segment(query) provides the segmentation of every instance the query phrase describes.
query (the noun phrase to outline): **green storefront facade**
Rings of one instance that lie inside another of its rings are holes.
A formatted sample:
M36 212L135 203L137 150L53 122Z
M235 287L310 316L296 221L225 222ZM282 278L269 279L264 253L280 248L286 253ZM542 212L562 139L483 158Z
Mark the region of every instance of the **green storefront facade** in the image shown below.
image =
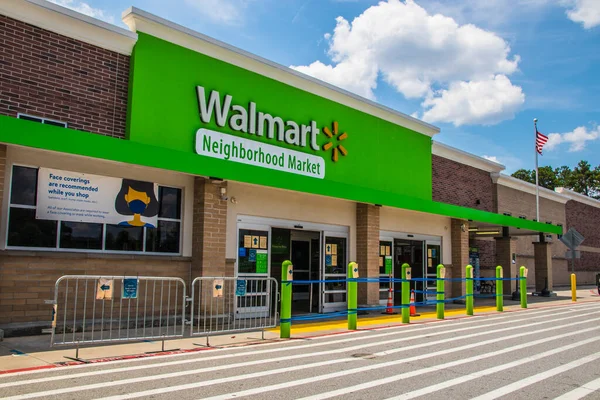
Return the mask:
M178 209L158 211L158 233L144 226L142 247L133 249L109 249L106 224L97 248L63 248L61 231L55 247L33 246L33 251L76 252L88 254L134 255L144 262L178 263L177 275L186 275L181 263L189 264L188 280L198 276L271 276L280 280L278 264L292 258L299 278L323 281L298 290L295 298L303 312L327 312L345 307L345 285L326 282L346 275L345 264L358 260L362 276L377 277L384 274L386 263L392 262L392 274L400 262L411 261L419 276L427 277L438 263L452 264L453 276L462 277L464 265L455 265L455 226L466 232L470 222L498 230L500 234L547 232L560 235L562 227L439 202L432 201L432 137L438 132L437 128L191 31L137 9L129 9L123 19L137 35L130 61L126 138L120 139L0 115L0 141L15 151L14 160L7 163L7 168L51 168L76 174L91 174L156 183L160 200ZM384 302L387 286L374 284L359 295L362 305ZM27 246L10 244L10 223L6 223L6 250L24 250ZM18 208L11 199L4 208ZM83 216L77 223L92 223ZM135 274L133 265L126 273Z

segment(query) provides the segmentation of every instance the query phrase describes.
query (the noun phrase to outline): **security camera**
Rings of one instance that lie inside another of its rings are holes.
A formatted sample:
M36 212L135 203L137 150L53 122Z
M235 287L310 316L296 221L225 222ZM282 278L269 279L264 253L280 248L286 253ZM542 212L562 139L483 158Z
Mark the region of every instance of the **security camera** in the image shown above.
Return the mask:
M534 120L534 123L537 123L538 119L536 118L534 118L533 122Z

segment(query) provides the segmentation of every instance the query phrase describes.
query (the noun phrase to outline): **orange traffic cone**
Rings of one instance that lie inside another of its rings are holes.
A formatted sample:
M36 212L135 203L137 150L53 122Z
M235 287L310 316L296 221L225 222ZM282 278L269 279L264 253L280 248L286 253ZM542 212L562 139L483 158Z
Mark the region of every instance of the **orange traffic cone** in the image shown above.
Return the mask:
M411 290L410 305L409 310L410 308L410 316L419 316L421 315L416 313L416 309L415 302L416 302L415 298L415 294L414 290Z
M386 309L385 314L394 314L393 305L394 307L393 300L393 291L391 285L390 285L388 292L387 308Z

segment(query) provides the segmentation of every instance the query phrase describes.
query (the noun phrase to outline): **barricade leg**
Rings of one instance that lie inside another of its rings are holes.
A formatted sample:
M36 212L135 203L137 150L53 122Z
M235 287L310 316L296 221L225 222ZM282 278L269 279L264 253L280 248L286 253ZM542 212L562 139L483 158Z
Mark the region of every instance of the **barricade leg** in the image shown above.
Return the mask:
M411 274L410 267L407 263L404 263L401 268L401 277L402 281L401 286L402 313L402 323L410 323L410 311L409 307L410 299L410 284L409 279Z
M352 279L355 274L354 269L358 268L358 264L354 262L350 262L347 268L347 308L348 330L357 330L357 284L356 280Z
M497 266L496 269L496 308L498 312L502 312L503 310L503 270L502 266Z
M474 315L473 305L474 301L473 292L473 268L471 265L467 265L466 268L466 314L470 316Z
M288 277L292 276L293 272L293 266L290 260L282 262L282 285L281 290L280 313L280 338L290 338L291 326L291 314L292 292L292 282Z
M521 308L527 308L527 270L528 269L521 265L520 270L520 294Z
M572 301L575 302L577 301L576 292L576 276L573 272L571 275L571 287L572 297Z
M441 263L437 267L436 296L437 303L436 305L437 319L445 319L445 306L444 299L445 299L444 288L445 268Z

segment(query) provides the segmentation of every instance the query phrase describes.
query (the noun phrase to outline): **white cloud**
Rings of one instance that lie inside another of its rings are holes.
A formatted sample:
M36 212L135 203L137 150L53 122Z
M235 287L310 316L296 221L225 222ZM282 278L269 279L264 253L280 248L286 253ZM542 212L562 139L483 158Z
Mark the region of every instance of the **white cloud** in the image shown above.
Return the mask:
M525 97L520 87L513 85L505 75L496 75L489 79L466 82L452 82L448 88L437 92L425 99L422 105L427 108L423 115L423 120L430 122L450 122L457 126L468 124L492 125L513 117L516 112L524 102Z
M376 98L374 93L379 75L386 82L407 98L424 98L425 115L432 121L452 122L458 125L476 123L492 124L513 116L515 111L523 102L523 95L520 88L511 84L507 76L517 70L520 56L510 56L510 46L498 35L470 24L460 25L453 19L439 14L432 15L413 1L387 0L369 8L351 22L341 17L337 18L333 34L326 34L325 38L329 43L328 54L331 60L331 65L318 61L306 66L291 66L297 70L372 99ZM460 109L445 102L458 95L461 99L484 104Z
M495 156L482 155L483 158L496 163L501 164L502 164L500 160Z
M101 9L91 7L90 5L84 2L76 0L48 0L51 2L78 12L87 15L91 17L105 21L105 22L114 23L114 17L110 15L105 11Z
M570 7L566 12L569 19L575 22L582 24L585 29L589 29L594 27L600 25L600 0L572 0L566 2Z
M565 133L552 133L548 135L549 139L547 143L545 144L544 149L553 150L561 144L566 143L570 144L568 152L576 152L584 150L587 142L597 140L600 136L600 125L590 130L585 127L581 126L574 129L573 131Z
M207 17L214 22L230 25L239 24L243 22L247 7L252 0L185 0L186 3L199 11L203 15Z

